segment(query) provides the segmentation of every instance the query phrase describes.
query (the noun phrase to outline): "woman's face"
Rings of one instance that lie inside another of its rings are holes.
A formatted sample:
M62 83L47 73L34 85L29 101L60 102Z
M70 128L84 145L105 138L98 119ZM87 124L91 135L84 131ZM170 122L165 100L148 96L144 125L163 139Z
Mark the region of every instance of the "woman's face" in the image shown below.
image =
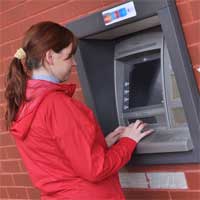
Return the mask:
M76 63L73 54L70 58L69 56L71 52L72 48L72 44L70 44L70 45L63 49L61 52L57 53L54 52L52 56L53 61L53 65L50 66L50 73L62 82L68 80L71 70L72 66L75 65L76 65Z

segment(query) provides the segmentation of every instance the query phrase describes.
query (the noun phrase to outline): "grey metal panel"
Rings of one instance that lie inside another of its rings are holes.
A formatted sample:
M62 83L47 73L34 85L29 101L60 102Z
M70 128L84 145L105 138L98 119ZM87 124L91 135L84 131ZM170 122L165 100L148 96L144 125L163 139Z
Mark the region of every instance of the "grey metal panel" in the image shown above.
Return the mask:
M86 37L88 39L107 39L105 40L114 39L120 37L137 32L143 30L148 29L152 27L158 26L160 24L159 19L157 15L150 17L133 23L125 24L103 32L99 33Z
M141 34L134 35L134 37L131 37L125 40L120 41L116 44L115 49L115 58L117 59L122 58L129 55L133 55L133 54L156 49L160 49L162 45L162 35L161 31L156 29L157 30L152 31L148 31L144 33L139 33ZM148 33L148 38L145 36L147 36L147 32Z
M93 110L96 116L97 116L95 103L92 97L92 95L90 85L88 81L87 73L86 73L82 57L80 49L80 47L79 46L76 52L75 58L78 64L77 69L81 85L84 89L83 90L84 97L87 105L89 107Z
M83 78L83 91L87 86L87 93L89 94L88 98L88 102L95 106L95 110L96 116L105 134L113 130L117 125L117 119L115 98L114 87L114 61L113 59L115 42L111 41L85 40L81 40L79 44L79 49L80 47L81 52L79 56L81 55L82 63L84 65L79 65L79 61L77 68L84 68L79 70L83 70L85 75ZM84 79L87 79L87 84L84 84Z
M119 85L119 83L123 83L124 81L124 76L121 75L124 74L124 64L122 62L115 60L114 61L114 77L115 85L114 83L115 89L116 106L117 111L118 123L120 125L125 125L124 120L123 112L122 112L123 110L121 105L123 105L123 93L120 92L123 91L123 89L124 85L122 84ZM115 67L118 66L118 68Z
M157 10L171 4L172 0L157 0L153 1L149 0L133 0L136 9L137 15L137 16L121 22L107 26L104 25L103 17L101 13L102 12L98 12L90 15L71 22L66 25L66 27L73 31L75 35L79 38L84 38L87 36L95 34L101 32L120 26L124 24L127 24L131 22L135 22L140 20L146 18L153 16L157 14Z
M146 109L143 109L136 111L128 113L124 113L124 117L128 119L129 118L142 118L155 115L163 114L165 113L165 109L164 109L163 105L159 105L161 106L149 106L148 109L144 110ZM151 110L151 107L155 107L153 108Z
M195 81L191 63L189 57L186 46L182 30L177 12L175 5L162 9L158 12L161 24L166 41L171 61L172 65L174 71L183 105L191 134L192 140L194 143L195 150L193 153L196 161L200 159L200 145L199 147L200 139L200 120L199 116L200 110L199 111L200 98L197 86Z
M144 138L139 144L137 147L136 152L136 153L140 154L144 153L149 154L154 153L158 153L181 152L185 152L189 151L193 149L193 146L189 134L188 136L188 131L184 132L182 128L179 132L177 131L174 133L168 133L171 131L166 131L166 133L158 133L150 135L148 138Z
M166 99L168 106L169 109L168 110L169 115L170 127L175 127L175 119L173 113L173 109L175 108L179 108L183 109L183 107L182 103L181 98L177 96L178 97L174 98L173 93L173 88L175 91L175 85L173 85L172 74L174 77L174 72L173 72L169 55L167 47L165 41L164 46L164 50L165 54L164 61L164 65L168 67L166 67L164 68L165 72L165 76L166 94ZM182 126L187 125L186 118L185 120L185 124ZM185 118L185 115L184 116Z

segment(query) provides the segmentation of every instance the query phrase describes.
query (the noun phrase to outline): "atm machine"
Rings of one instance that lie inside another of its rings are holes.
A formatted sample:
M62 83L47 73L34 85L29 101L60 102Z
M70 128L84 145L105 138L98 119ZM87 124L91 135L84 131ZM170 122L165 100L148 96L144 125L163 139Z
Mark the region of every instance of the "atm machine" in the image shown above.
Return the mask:
M102 128L105 135L111 131L119 125L126 126L139 118L155 130L153 134L144 138L138 145L136 151L129 164L145 164L196 163L200 161L200 100L198 88L195 82L190 59L187 50L180 22L176 8L175 1L171 0L158 0L156 1L140 0L129 1L124 3L90 15L67 24L66 27L72 30L79 39L79 46L76 54L77 68L83 91L87 104L94 112Z
M127 125L139 119L149 124L149 126L155 130L155 134L143 139L137 149L137 153L156 153L187 151L191 150L193 147L184 111L171 64L166 43L161 30L159 28L143 32L117 42L115 46L114 64L115 82L115 89L117 109L117 114L120 125Z

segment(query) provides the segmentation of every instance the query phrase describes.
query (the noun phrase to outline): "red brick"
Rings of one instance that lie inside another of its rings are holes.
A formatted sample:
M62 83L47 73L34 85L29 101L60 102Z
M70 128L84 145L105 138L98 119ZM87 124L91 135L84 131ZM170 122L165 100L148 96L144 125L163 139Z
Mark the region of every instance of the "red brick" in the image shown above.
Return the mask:
M20 23L15 24L1 30L1 33L2 35L0 39L0 43L2 43L2 44L11 40L15 40L14 39L22 37L24 34L25 30L29 29L28 28L27 26L24 26L24 22L20 22ZM7 55L8 51L7 49L4 49L2 53L4 56ZM10 44L8 44L10 50ZM31 24L28 25L31 26Z
M77 18L79 14L77 13L76 13L75 9L72 4L72 2L66 4L63 4L61 7L53 9L47 12L41 14L32 19L25 23L28 25L30 23L37 23L38 21L47 20L53 21L57 23L66 23L71 19ZM62 15L60 14L61 12L62 14ZM67 9L67 13L66 11Z
M4 44L1 46L0 47L0 51L2 58L7 59L9 57L13 57L13 56L18 48L22 46L22 38L20 39L18 39L8 43ZM11 59L10 58L8 63L6 63L7 65L7 67L10 63Z
M196 200L200 199L200 192L186 192L182 191L174 192L170 191L170 193L172 200Z
M193 66L194 65L200 65L200 55L199 57L200 53L200 44L199 44L189 47L189 51Z
M4 199L3 198L7 199L8 197L6 190L6 188L1 188L0 186L0 199Z
M190 3L192 13L194 21L195 20L199 20L200 18L200 1L198 0L191 0Z
M10 66L11 60L13 57L11 57L4 59L3 66L3 68L2 72L5 76L6 75Z
M191 10L189 2L187 2L177 5L178 11L182 24L185 24L189 22L192 22L193 19Z
M6 125L6 121L4 119L0 119L0 132L8 131L7 130ZM1 142L0 141L0 143L1 143Z
M14 181L13 183L12 175L0 175L0 186L14 186Z
M9 198L11 198L15 199L13 198L18 199L27 199L28 197L27 196L26 189L24 188L7 188L7 190Z
M169 195L167 191L158 191L160 190L154 191L141 190L127 189L123 189L124 194L127 200L129 199L132 200L130 199L145 200L170 200L170 199Z
M5 117L5 105L1 104L0 105L0 119L4 119Z
M65 20L69 20L71 18L77 17L79 14L76 7L77 2L72 2L74 1L63 4L60 4L62 5L52 9L51 9L46 12L33 16L22 22L15 24L4 29L2 29L2 36L0 39L0 43L3 43L10 40L23 37L26 30L32 25L41 21L51 20L52 21L59 23ZM78 5L79 5L80 8L80 2Z
M6 75L6 73L9 67L10 62L10 58L8 62L8 59L3 59L0 63L0 76L5 75Z
M11 0L7 0L5 1L1 1L0 8L0 12L5 12L13 7L15 7L20 4L24 2L26 0L13 0L15 1Z
M60 6L58 5L65 3L67 3L71 0L61 0L51 1L53 0L49 1L42 1L38 2L34 0L32 0L25 3L25 10L27 10L30 12L26 13L26 17L33 15L36 13L38 13L49 9L55 6L55 7Z
M7 156L7 158L12 159L17 158L21 158L21 157L16 147L17 146L12 146L14 147L9 147L5 148Z
M14 181L14 182L16 185L17 186L32 186L32 183L28 175L29 174L15 174L13 175Z
M0 159L6 159L7 157L6 148L0 148Z
M39 200L40 198L40 191L34 188L27 188L27 192L28 192L29 199Z
M1 57L0 66L0 75L2 75L4 73L3 64L2 58ZM0 48L1 48L1 47L0 46Z
M124 0L102 0L102 5L108 7L120 4L121 3L127 2Z
M27 171L24 165L22 160L18 161L18 162L20 169L21 172L27 172Z
M18 161L1 161L1 163L2 171L6 173L11 172L20 172L20 167L19 169Z
M200 172L198 173L185 173L187 181L187 182L189 189L196 190L194 189L199 190L200 190Z
M0 131L0 135L2 135L9 134L10 136L10 134L9 131Z
M71 1L51 9L47 10L47 12L40 13L22 22L17 23L2 30L2 36L0 40L0 43L4 43L4 42L18 38L23 37L24 33L31 25L44 20L51 20L55 22L62 23L60 22L65 23L71 20L71 19L75 19L79 17L89 13L90 12L94 12L94 10L103 8L102 7L102 3L100 0L92 1L88 0L83 2L81 1Z
M4 28L3 27L11 24L17 21L18 20L22 19L24 18L25 20L25 12L23 8L24 8L24 4L18 4L18 6L14 8L7 11L8 12L2 13L0 15L0 28Z
M1 75L0 78L0 90L4 89L5 87L5 75Z
M4 61L4 65L5 67L5 64L7 69L10 65L11 61L13 57L8 57L10 58L5 58Z
M0 48L0 57L2 61L3 55L3 48ZM0 37L2 37L2 34L0 30Z
M195 43L200 43L200 20L199 22L195 22L188 25L183 26L183 29L185 36L187 44L188 45L197 44Z
M58 6L60 4L64 2L66 2L66 0L47 1L35 1L31 0L31 1L26 2L23 4L21 4L15 8L12 9L6 12L7 13L0 14L0 19L2 19L1 26L3 27L27 18L35 14L46 10L54 6Z
M6 133L4 134L0 134L0 146L15 145L14 141L10 133Z
M0 104L5 103L5 99L4 95L5 91L0 91Z
M83 1L79 0L77 0L73 2L73 6L76 10L77 14L81 15L85 14L89 12L93 12L98 9L101 9L102 7L102 5L101 0L97 0L93 1L89 0L85 0L83 4Z

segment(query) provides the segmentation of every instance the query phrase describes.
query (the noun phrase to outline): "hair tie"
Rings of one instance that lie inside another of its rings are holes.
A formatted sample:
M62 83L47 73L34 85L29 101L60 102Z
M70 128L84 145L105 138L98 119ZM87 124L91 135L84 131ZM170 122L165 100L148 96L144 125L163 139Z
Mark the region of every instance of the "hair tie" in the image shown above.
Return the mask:
M24 50L22 49L24 48L19 48L16 52L14 56L16 58L20 59L20 60L26 57L26 54Z

